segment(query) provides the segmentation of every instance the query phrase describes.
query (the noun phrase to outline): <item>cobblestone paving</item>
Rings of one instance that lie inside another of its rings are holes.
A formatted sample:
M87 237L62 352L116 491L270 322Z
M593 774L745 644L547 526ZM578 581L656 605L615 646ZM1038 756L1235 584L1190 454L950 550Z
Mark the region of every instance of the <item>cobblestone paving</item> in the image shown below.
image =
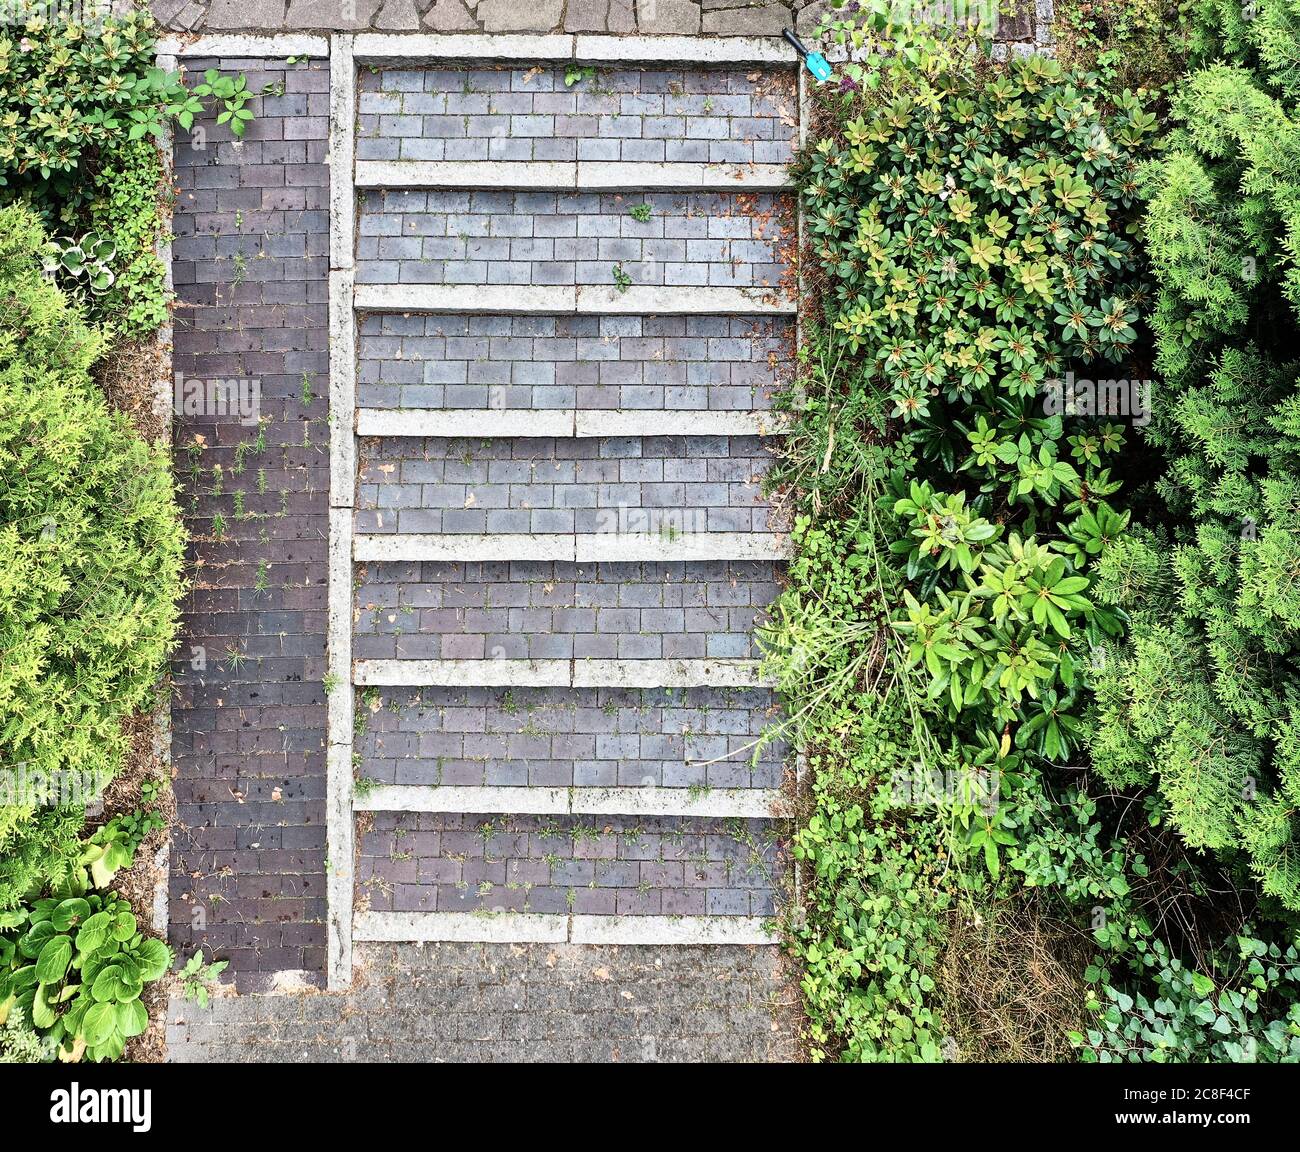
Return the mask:
M431 658L454 659L633 659L734 658L758 655L752 637L756 619L778 594L776 564L762 561L591 564L504 561L462 564L370 563L356 592L354 655L357 659Z
M601 787L653 785L668 788L777 788L781 785L786 746L777 740L757 750L756 742L777 711L773 693L760 689L466 689L369 689L362 693L364 728L358 743L362 758L360 776L381 784L434 786Z
M788 1025L792 984L785 980L777 950L763 947L628 947L553 945L362 945L358 945L356 985L348 994L253 995L217 998L206 1011L177 998L169 1006L167 1036L170 1059L181 1062L517 1062L747 1062L794 1059L795 1043Z
M779 848L768 821L722 821L675 818L490 816L431 813L373 813L360 823L355 905L359 911L520 912L557 915L774 916Z
M772 397L788 374L793 336L793 321L711 316L556 317L369 315L362 318L359 330L358 404L362 407L430 409L601 409L750 411L770 409Z
M200 404L175 419L176 462L190 533L191 586L182 610L183 638L174 663L173 756L177 822L173 830L170 899L170 941L182 953L199 947L228 959L240 987L254 987L277 969L320 970L324 961L325 608L328 459L326 128L329 70L318 62L290 67L258 60L192 61L193 70L221 66L248 74L250 86L283 85L283 95L266 95L241 146L207 117L197 124L207 136L177 134L173 265L178 301L175 317L174 369L191 383L235 382L246 408Z

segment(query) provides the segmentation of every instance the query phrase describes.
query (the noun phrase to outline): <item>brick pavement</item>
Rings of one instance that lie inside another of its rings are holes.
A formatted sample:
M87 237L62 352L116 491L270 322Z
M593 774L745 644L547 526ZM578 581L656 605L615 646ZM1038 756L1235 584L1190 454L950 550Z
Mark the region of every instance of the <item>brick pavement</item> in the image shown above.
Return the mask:
M173 758L177 817L172 843L169 936L180 953L199 947L227 958L241 987L257 987L277 969L320 970L324 959L325 626L328 439L326 133L328 70L321 61L290 66L258 60L194 60L190 71L214 67L246 72L252 89L283 85L283 94L265 96L244 142L237 147L209 115L197 121L198 135L179 132L174 151L178 192L174 216L173 273L177 290L173 368L188 381L237 381L258 408L223 414L214 406L176 416L174 435L190 545L191 587L183 604L181 645L174 661Z

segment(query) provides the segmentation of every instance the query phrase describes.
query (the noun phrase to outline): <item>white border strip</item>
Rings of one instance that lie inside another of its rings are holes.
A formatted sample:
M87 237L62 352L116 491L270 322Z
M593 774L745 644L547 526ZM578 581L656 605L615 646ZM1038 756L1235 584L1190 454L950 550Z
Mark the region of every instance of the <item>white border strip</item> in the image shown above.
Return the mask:
M448 60L510 62L522 65L545 61L567 60L573 57L574 36L565 34L520 35L500 34L396 34L366 33L355 36L355 57L358 64L389 64L407 62Z
M576 430L576 413L570 409L362 409L357 412L356 427L359 436L427 437L442 438L573 437Z
M782 164L739 163L715 164L680 162L632 162L578 161L576 175L577 190L594 192L609 191L625 192L631 189L667 191L727 190L744 191L782 190L790 186L788 167Z
M761 675L761 660L732 658L728 659L632 660L604 660L590 659L573 661L572 687L658 688L717 687L770 687L773 683Z
M404 687L603 687L615 688L772 687L775 682L762 674L760 659L727 659L635 660L535 660L517 659L445 660L421 659L363 659L354 662L354 682L359 686Z
M353 508L357 471L354 419L356 387L356 319L350 304L353 287L353 272L342 270L329 273L329 297L330 445L330 508Z
M576 311L576 293L574 288L561 286L489 285L464 285L458 286L383 284L357 284L355 294L355 307L360 312L499 313L569 314Z
M393 943L416 942L559 943L606 945L775 945L780 938L768 928L768 921L758 917L702 916L670 917L656 916L569 916L531 913L390 912L368 911L355 915L352 935L355 940Z
M794 300L785 298L784 290L778 287L764 286L755 288L634 285L621 292L617 287L600 285L581 285L576 288L576 309L577 313L605 315L678 314L778 315L795 313L797 305Z
M613 563L709 561L770 561L787 559L792 553L789 535L778 533L706 532L673 535L665 533L637 533L533 534L522 532L505 534L364 534L355 536L353 555L357 562L411 562L568 561L580 563Z
M340 35L334 38L330 61L330 103L329 148L331 230L331 269L353 269L356 207L356 194L354 186L356 115L356 73L352 51L352 37Z
M769 929L767 920L756 917L726 916L691 916L685 917L576 915L571 917L569 941L575 944L604 945L773 945L779 943L779 936Z
M327 986L334 990L351 984L354 881L353 752L355 705L352 671L353 579L353 507L357 471L354 426L356 374L356 318L352 303L354 283L352 260L355 217L353 174L356 78L348 35L335 36L322 53L330 51L330 117L328 162L330 186L329 360L330 380L330 518L327 587L327 662L330 688L327 703L326 833L327 837ZM307 54L310 46L276 39L275 46L284 55ZM235 57L242 53L232 45L224 53Z
M355 915L352 933L354 939L372 942L476 942L499 943L563 943L568 941L568 916L525 913L395 912L365 911Z
M338 37L331 37L296 34L272 35L208 34L190 40L175 35L164 37L158 41L157 50L159 54L185 58L206 57L251 58L326 57L330 55L331 41L337 44Z
M557 438L727 436L774 436L787 434L789 421L783 413L750 410L568 409L384 409L362 408L357 411L356 430L359 436L462 438L553 437Z
M573 190L577 188L578 168L576 162L542 161L359 161L356 166L357 188L391 188L395 189L446 188L462 190L485 189Z
M779 790L752 788L714 789L699 791L686 788L652 787L631 787L609 788L587 787L571 789L569 813L591 815L618 815L762 819L771 818L777 814L781 798Z
M783 414L767 411L745 410L675 410L605 409L601 410L580 410L575 413L575 432L578 437L689 436L764 436L785 434L789 421Z
M793 51L779 37L717 37L682 35L646 35L626 36L582 34L576 36L574 55L579 61L596 64L605 63L681 63L699 65L737 65L772 64L797 67L798 61Z
M634 189L666 191L755 191L780 190L789 186L788 168L781 164L711 164L684 162L434 161L357 161L355 182L358 188L399 189L512 189L604 192Z
M355 542L354 557L358 562L409 562L413 561L458 562L511 560L526 561L574 561L574 536L567 534L517 534L420 534L358 535Z
M598 285L576 286L356 284L355 307L361 312L422 313L596 314L601 315L665 314L792 315L797 311L796 301L785 298L783 288L767 288L633 286L621 292L615 287Z
M377 785L353 798L353 811L454 813L459 814L592 815L633 815L649 817L690 817L764 819L776 816L781 800L780 790L752 788L710 789L701 791L676 787L585 787Z
M582 534L575 537L575 561L583 563L676 562L725 560L740 561L767 561L782 560L790 556L791 548L788 535L773 533L713 532L684 533L674 536L656 533L611 533Z

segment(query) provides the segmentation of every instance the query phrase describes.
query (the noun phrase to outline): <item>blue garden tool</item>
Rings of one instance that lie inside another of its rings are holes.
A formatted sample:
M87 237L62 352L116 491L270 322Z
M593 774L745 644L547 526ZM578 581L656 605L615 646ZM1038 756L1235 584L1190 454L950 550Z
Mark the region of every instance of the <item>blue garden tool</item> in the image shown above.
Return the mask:
M793 31L786 29L783 34L786 41L792 45L803 61L810 73L820 82L827 80L832 76L832 68L823 55L818 52L810 52L802 43Z

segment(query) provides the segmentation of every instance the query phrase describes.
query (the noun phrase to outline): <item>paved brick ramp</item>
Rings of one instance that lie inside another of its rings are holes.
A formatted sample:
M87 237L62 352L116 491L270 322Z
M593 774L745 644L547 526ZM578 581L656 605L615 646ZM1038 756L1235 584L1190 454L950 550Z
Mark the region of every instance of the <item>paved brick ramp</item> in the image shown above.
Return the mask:
M172 1003L167 1034L170 1059L180 1062L485 1062L508 1061L595 1062L696 1062L790 1060L796 1053L789 1027L791 986L782 976L780 955L771 948L452 944L422 945L358 945L356 986L349 992L218 997L206 1011L181 1001Z
M199 947L228 959L240 987L258 988L276 971L322 972L325 956L325 644L329 466L327 323L328 204L327 140L329 73L324 60L286 66L282 60L192 58L185 63L194 72L213 66L246 73L253 90L281 89L259 101L257 118L239 148L211 114L198 120L195 134L178 131L174 151L177 192L172 267L176 288L174 370L192 385L235 383L249 404L243 413L204 402L175 418L175 463L189 532L190 586L183 604L182 639L173 664L172 756L178 821L173 833L169 912L171 943L183 953Z

